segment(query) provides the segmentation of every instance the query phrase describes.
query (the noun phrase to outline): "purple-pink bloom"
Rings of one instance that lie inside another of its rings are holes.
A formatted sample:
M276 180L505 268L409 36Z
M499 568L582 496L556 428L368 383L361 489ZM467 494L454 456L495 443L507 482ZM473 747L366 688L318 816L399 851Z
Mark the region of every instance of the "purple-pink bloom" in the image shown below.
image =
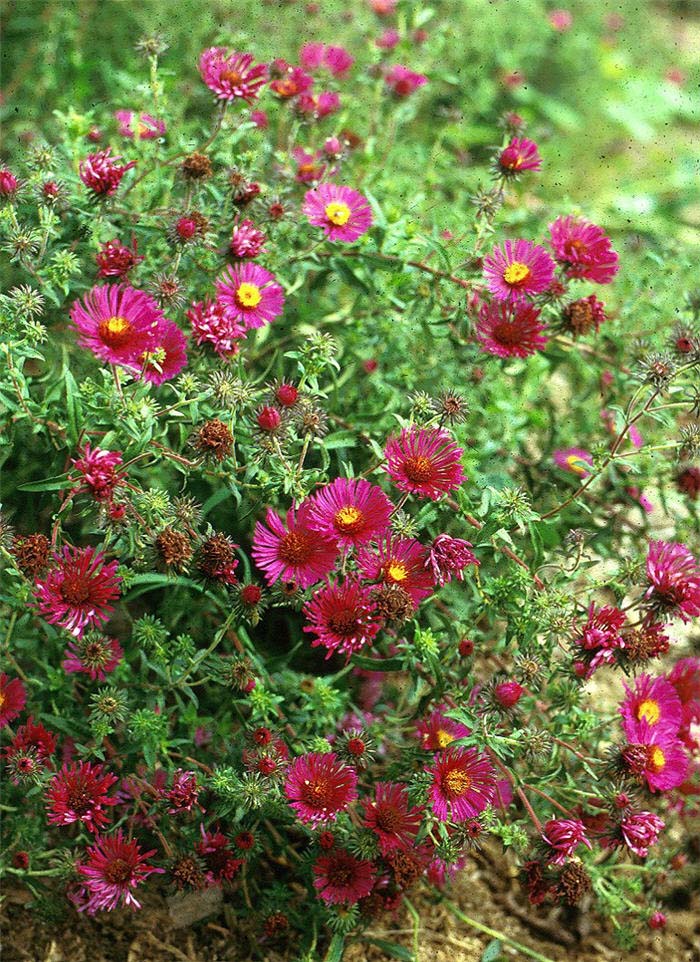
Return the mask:
M328 904L354 904L371 894L376 878L375 866L371 861L357 858L345 849L333 848L329 853L321 856L313 863L314 885L320 899Z
M89 155L79 164L79 175L84 184L97 196L112 196L118 188L125 173L130 169L136 166L136 162L132 161L124 165L120 164L121 156L111 156L111 147Z
M555 263L544 248L521 238L514 241L506 240L502 247L496 246L488 257L484 258L484 274L489 291L499 300L509 301L521 301L526 297L542 293L548 288L554 276Z
M371 209L365 197L349 187L328 183L322 183L306 193L302 210L311 224L322 228L327 238L332 241L352 242L364 234L372 226L373 220Z
M135 135L133 124L136 119L136 131L140 140L154 139L166 135L166 125L162 120L158 119L147 113L141 113L139 117L131 110L117 110L114 115L119 124L118 132L122 137L133 139Z
M396 585L402 588L410 598L416 608L424 597L432 594L433 584L432 572L426 568L427 549L416 540L386 536L379 541L376 547L363 547L359 549L357 560L361 573L366 579L389 585Z
M547 337L543 336L545 326L540 319L540 311L532 305L524 302L496 301L481 305L476 330L476 338L486 352L501 357L527 357L542 349L547 343Z
M413 93L428 82L427 76L417 73L402 65L394 65L387 73L385 77L386 86L390 89L395 96L402 97L406 97Z
M158 385L174 378L187 365L186 344L186 337L175 323L164 318L161 322L154 336L153 344L137 358L140 368L138 376L151 383Z
M575 474L582 478L588 477L590 474L589 468L593 463L593 458L590 452L576 447L555 450L553 456L553 460L556 465L567 471Z
M282 313L285 299L282 287L277 283L274 275L257 264L247 262L233 266L228 266L222 278L216 280L217 300L231 319L245 325L246 329L259 328L272 321Z
M231 316L218 301L208 299L203 302L195 302L187 312L186 316L192 327L192 335L197 345L210 344L222 358L228 358L239 352L239 341L246 337L246 327L240 320Z
M660 817L649 811L640 811L627 813L623 818L620 827L620 831L625 844L636 855L642 858L647 856L649 848L655 844L661 831L665 828L665 823Z
M92 681L103 681L108 673L112 672L120 663L124 653L116 638L100 635L87 635L68 643L62 666L67 673L83 673L88 675Z
M481 754L474 748L449 748L434 757L433 766L426 771L434 777L429 795L433 811L438 820L443 821L463 822L480 814L494 800L496 780L494 769L486 754Z
M64 546L62 550L53 554L53 564L45 578L37 580L34 593L36 610L47 622L59 625L75 636L80 638L88 627L98 627L108 619L114 607L109 603L119 597L119 585L122 579L117 575L118 561L106 562L104 554L91 547Z
M541 169L541 160L536 143L526 138L512 137L507 146L500 151L496 162L499 172L505 176L515 176L520 173L529 170L536 171Z
M267 582L271 585L278 580L297 583L300 588L305 589L325 578L334 567L338 554L337 543L309 527L309 502L304 502L297 509L291 508L287 513L285 524L277 513L268 507L265 523L256 523L253 540L252 555L257 565L265 574Z
M152 874L163 873L163 869L147 865L145 861L156 853L155 849L143 853L135 840L125 838L120 828L115 834L96 838L94 845L87 849L87 858L85 863L78 864L77 870L84 878L84 882L89 898L82 908L90 914L102 910L112 911L120 902L134 909L140 908L140 904L133 895L133 890Z
M71 461L79 476L79 485L75 493L88 492L98 501L110 501L116 488L124 482L126 475L116 469L123 463L121 452L97 448L92 448L86 443L78 458Z
M559 217L550 227L551 244L556 260L564 266L567 278L586 279L601 284L609 283L619 271L619 257L612 248L610 240L601 228L581 218L570 217Z
M312 647L324 646L328 651L327 658L338 651L348 658L371 643L381 626L371 588L362 585L354 577L347 577L343 583L331 583L316 590L312 598L304 607L303 611L309 623L302 630L315 634Z
M687 622L700 614L700 566L686 545L676 542L650 541L646 564L646 571L650 586L646 593L646 597L655 609L672 617L676 616Z
M553 864L562 866L573 853L580 843L591 849L591 843L587 837L584 823L577 819L551 819L545 824L542 837L553 851L548 860Z
M265 243L266 237L263 231L257 228L253 222L247 219L234 225L229 246L231 254L234 258L241 260L256 258L261 253L266 253Z
M71 307L70 314L73 325L77 332L79 346L90 349L96 357L111 364L117 364L133 368L138 368L138 357L153 346L164 316L154 299L144 292L126 285L109 285L95 286Z
M309 753L295 759L289 766L285 786L285 793L291 807L302 822L309 824L332 821L357 798L357 776L354 770L343 763L335 753Z
M435 501L459 487L466 480L461 465L462 450L446 430L438 427L424 428L413 426L402 430L401 436L388 439L384 452L387 462L387 471L398 490L412 493L418 497L427 498Z
M257 97L268 76L268 67L263 64L255 64L253 55L228 50L221 47L211 47L201 54L199 65L200 74L205 83L216 95L217 99L230 102L236 99L242 99L251 104Z
M118 781L116 776L103 770L103 765L94 765L82 761L71 765L64 765L60 771L52 777L46 789L46 797L49 810L48 818L49 824L68 825L81 821L88 830L94 833L99 831L109 822L109 816L103 809L117 804L117 798L107 795L108 790Z
M471 550L472 544L465 540L451 537L443 533L436 537L429 549L426 565L432 572L435 584L441 586L451 581L454 575L459 580L464 580L464 569L470 565L478 566L480 563Z
M317 490L309 500L309 526L344 547L363 544L382 536L388 532L391 516L394 506L381 488L364 479L337 478L331 483Z

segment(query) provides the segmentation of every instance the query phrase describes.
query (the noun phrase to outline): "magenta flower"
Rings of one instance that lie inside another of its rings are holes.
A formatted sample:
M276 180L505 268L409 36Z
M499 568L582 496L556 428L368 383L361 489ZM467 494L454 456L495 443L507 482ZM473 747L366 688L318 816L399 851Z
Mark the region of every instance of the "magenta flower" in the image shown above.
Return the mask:
M489 291L499 300L508 301L522 301L525 297L543 293L549 286L554 276L555 263L545 249L526 240L520 239L514 241L506 240L502 248L496 246L490 255L484 259L484 274Z
M359 859L343 849L334 848L330 853L320 856L313 865L314 885L318 892L320 899L329 904L354 904L372 892L376 876L375 867L371 861Z
M325 44L317 42L309 42L302 46L299 53L299 60L301 65L305 70L312 71L319 69L322 65L326 48Z
M374 786L374 797L363 800L364 814L364 825L372 830L377 837L381 853L385 856L390 852L401 849L406 850L412 848L422 820L422 809L411 805L408 796L407 786L399 783L385 782L377 782Z
M246 327L240 320L231 316L218 300L212 301L208 299L203 302L195 302L187 312L186 316L192 327L192 335L197 345L210 344L222 358L228 358L236 354L239 350L239 341L246 337Z
M265 234L254 225L252 221L246 219L234 226L231 239L229 243L229 248L232 256L239 260L254 259L261 253L267 252L264 246L266 239Z
M629 849L637 856L644 858L648 855L649 848L656 844L659 834L665 827L665 822L658 816L651 812L645 811L627 813L622 820L620 827L622 838Z
M21 713L26 703L26 693L22 681L18 678L10 678L6 673L0 672L0 728L5 727Z
M588 613L588 620L573 641L581 648L583 670L586 678L590 678L597 668L604 664L611 664L615 662L615 651L625 647L625 642L621 632L627 621L625 614L614 606L605 606L598 608L591 604Z
M685 544L674 542L650 541L646 564L647 577L650 583L646 596L653 608L672 617L679 617L686 622L700 614L700 566Z
M686 777L688 769L688 757L680 741L656 736L645 721L640 721L636 742L627 744L623 749L622 756L627 768L633 776L645 780L651 791L667 792L681 785Z
M136 165L135 160L124 165L120 164L121 156L111 156L111 147L104 150L89 155L79 164L79 175L84 184L92 191L94 195L103 197L112 196L118 188L125 173Z
M108 619L114 607L109 603L119 597L119 585L122 579L117 575L118 561L106 562L103 553L91 547L80 548L65 545L62 551L53 554L53 564L45 578L37 581L35 588L35 606L39 614L51 624L58 624L76 637L81 637L87 627L98 627Z
M357 798L357 776L355 771L340 761L335 753L310 753L297 758L290 764L285 785L285 795L300 821L309 824L334 821L339 813L347 809L348 805Z
M521 172L530 170L536 171L541 169L541 160L536 143L526 138L512 137L507 146L500 151L496 162L498 170L501 174L507 177L517 176Z
M50 824L65 825L80 821L93 833L100 831L109 822L109 816L103 809L117 804L117 798L108 796L107 792L118 780L116 776L110 773L105 773L102 765L81 762L70 765L65 765L50 781L46 790L46 796L49 809L48 820Z
M577 819L551 819L545 824L542 837L553 851L549 859L552 864L563 865L573 853L580 843L591 849L591 843L586 836L584 823Z
M316 634L311 647L323 646L328 649L328 657L337 652L345 654L347 658L371 643L381 627L381 621L377 615L371 589L363 586L354 577L349 577L342 583L330 583L326 586L316 590L312 598L303 609L308 622L303 631Z
M387 73L385 77L385 84L395 96L403 98L409 96L428 82L427 76L417 73L402 65L394 65Z
M309 526L343 547L363 544L387 534L394 505L379 487L363 479L352 479L338 478L330 484L318 490L309 500Z
M463 822L480 814L494 800L496 782L495 773L490 761L485 754L481 754L474 748L449 748L434 757L433 767L427 770L434 778L429 794L434 814L439 821Z
M493 692L495 701L504 709L509 709L514 707L520 700L525 690L516 680L507 680L496 685Z
M171 788L162 792L163 797L170 805L168 814L179 814L183 812L191 812L198 803L200 787L198 783L196 773L182 770L176 770L173 775L173 783Z
M312 183L321 179L324 175L327 169L327 164L318 162L324 158L324 153L320 150L311 154L301 148L296 148L292 151L292 155L297 165L297 170L294 179L301 183Z
M472 732L467 726L444 714L445 704L432 711L430 715L416 724L415 731L420 740L421 748L435 752L444 751L454 740L466 737Z
M108 673L112 672L120 663L124 653L116 638L97 635L87 635L68 644L62 666L67 673L83 673L88 675L92 681L98 680L103 681Z
M94 845L88 848L86 862L77 866L78 871L84 878L84 884L89 897L83 908L90 914L100 910L112 911L120 902L134 909L140 908L140 904L133 895L133 890L152 874L163 873L163 869L147 865L146 860L155 854L155 850L142 852L136 840L125 838L120 828L114 835L96 838Z
M298 112L307 115L311 115L317 119L320 119L333 113L340 109L341 104L339 95L335 92L331 91L324 91L315 95L311 92L301 94L295 102L295 106Z
M217 300L229 317L249 329L259 328L272 321L282 313L284 302L283 290L272 273L256 264L250 263L243 263L235 266L228 266L223 277L216 281Z
M75 301L69 313L78 335L78 346L90 349L97 358L112 364L117 364L133 368L137 367L137 358L152 347L164 316L154 299L144 292L125 285L105 285L93 287L80 301Z
M306 193L302 210L312 225L322 228L326 237L331 241L352 242L361 236L372 226L373 220L371 209L365 197L351 188L330 183L322 183Z
M126 475L116 469L123 463L121 452L113 451L97 448L91 449L87 442L78 459L72 459L72 464L80 476L80 484L75 492L89 492L98 501L110 501L116 488L124 483Z
M466 480L461 467L462 450L447 431L442 428L421 428L414 426L403 429L399 437L389 438L384 451L387 462L387 471L398 490L412 493L421 498L429 498L435 501L459 487Z
M668 680L673 686L681 701L682 717L679 736L687 746L693 750L697 742L697 738L692 735L691 727L700 726L700 658L683 658L675 663L667 676Z
M681 701L671 683L664 676L654 677L643 673L635 679L633 688L624 685L627 696L619 709L623 719L623 728L630 743L640 741L640 723L645 723L648 728L654 731L654 737L676 737L682 718Z
M186 344L185 336L175 323L163 318L154 336L154 339L148 350L142 353L137 360L140 365L139 377L151 383L158 385L174 378L187 365Z
M120 243L119 239L115 239L102 244L101 248L96 257L96 261L99 268L98 277L102 278L107 277L123 278L139 263L145 259L137 254L137 248L135 238L133 242L133 249Z
M147 113L141 113L139 117L131 110L117 110L114 115L119 125L118 132L120 136L130 139L135 138L134 121L136 121L136 132L140 140L149 140L164 136L166 132L166 125L162 120L158 119Z
M486 352L501 357L527 357L542 349L547 344L547 337L543 336L545 326L540 319L540 311L530 304L514 301L509 302L496 301L482 305L476 327L476 338Z
M429 550L426 566L432 573L435 584L441 587L446 583L451 582L453 575L459 580L464 580L464 569L470 565L479 566L479 562L471 550L472 544L462 539L453 538L445 534L440 534L434 540Z
M369 580L389 585L397 585L403 589L417 608L421 600L432 593L433 585L432 573L426 569L427 551L417 540L397 538L389 536L381 539L375 548L361 548L358 553L358 565L363 576Z
M212 886L220 886L232 880L245 862L241 859L237 858L230 846L228 838L219 831L206 832L204 826L200 826L202 840L196 844L196 852L203 860L206 870L205 877L208 884Z
M550 239L556 260L564 266L567 278L585 279L601 284L609 283L619 271L619 259L617 254L612 248L610 240L601 228L583 219L569 216L564 218L560 217L550 226Z
M305 93L311 89L314 83L313 78L304 71L301 67L292 65L280 59L273 62L273 72L279 74L270 82L270 88L281 100L289 100Z
M33 761L40 762L44 768L52 767L51 757L55 752L58 738L55 733L45 728L43 724L34 722L33 716L29 716L24 724L19 726L11 743L5 750L5 755L8 761L16 760L18 756L32 757ZM16 771L22 766L14 765ZM15 780L16 785L19 780Z
M227 50L221 47L212 47L200 54L199 71L204 82L215 94L217 99L230 102L239 98L251 104L257 97L261 87L267 82L268 68L263 64L254 64L254 58L250 54Z
M375 41L375 46L383 50L392 50L400 42L400 34L395 28L387 28L382 33Z
M553 452L553 462L564 470L575 474L582 478L588 477L590 474L589 468L593 463L593 458L590 452L576 447L557 450Z
M268 584L272 585L275 581L294 582L301 588L305 589L325 578L334 567L338 552L336 542L323 537L309 526L309 505L306 501L297 509L291 508L286 515L286 527L280 516L271 509L267 510L265 525L259 521L255 526L252 555L257 565L265 574Z
M0 198L7 199L13 199L19 190L20 183L17 177L7 168L0 168Z
M555 9L549 13L548 18L550 25L558 32L562 33L568 31L571 27L573 23L573 17L569 10L563 9Z

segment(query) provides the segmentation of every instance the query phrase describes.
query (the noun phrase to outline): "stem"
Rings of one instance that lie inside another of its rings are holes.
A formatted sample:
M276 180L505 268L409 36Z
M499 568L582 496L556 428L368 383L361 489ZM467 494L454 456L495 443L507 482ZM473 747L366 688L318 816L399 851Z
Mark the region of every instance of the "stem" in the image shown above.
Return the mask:
M504 933L498 931L486 926L466 915L452 902L449 900L442 899L442 904L457 918L461 921L499 941L505 942L525 955L540 962L555 962L555 961L524 945Z

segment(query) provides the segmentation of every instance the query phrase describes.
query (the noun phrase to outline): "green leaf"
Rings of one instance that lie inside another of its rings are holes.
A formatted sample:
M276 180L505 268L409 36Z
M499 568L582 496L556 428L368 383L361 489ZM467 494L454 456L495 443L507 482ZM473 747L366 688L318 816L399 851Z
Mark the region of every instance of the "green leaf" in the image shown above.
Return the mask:
M353 666L362 668L367 670L383 672L396 671L404 670L406 666L405 659L400 656L395 656L390 658L378 659L359 655L355 655L352 659Z
M380 949L388 956L402 960L405 962L416 962L413 952L406 947L383 939L375 938L366 938L366 942L375 946Z
M18 486L18 490L32 492L61 490L67 486L68 477L66 473L61 475L55 476L39 481L26 483Z
M481 962L498 962L502 957L502 943L497 939L493 939L486 947L481 956Z
M81 429L82 417L82 404L78 387L74 378L68 367L64 367L63 374L63 378L66 389L66 397L68 424L68 438L74 446L77 445Z
M342 962L345 946L345 936L339 933L335 933L332 939L325 957L324 962Z

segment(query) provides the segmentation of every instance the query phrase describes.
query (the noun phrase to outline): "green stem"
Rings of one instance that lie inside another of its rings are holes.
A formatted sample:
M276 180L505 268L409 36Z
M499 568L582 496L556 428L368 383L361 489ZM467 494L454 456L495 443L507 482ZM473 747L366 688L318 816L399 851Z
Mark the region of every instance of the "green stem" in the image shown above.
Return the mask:
M484 925L464 914L455 904L448 900L443 900L442 904L450 911L461 921L499 941L505 942L523 954L540 962L554 962L556 961L526 946L507 935L503 933Z

